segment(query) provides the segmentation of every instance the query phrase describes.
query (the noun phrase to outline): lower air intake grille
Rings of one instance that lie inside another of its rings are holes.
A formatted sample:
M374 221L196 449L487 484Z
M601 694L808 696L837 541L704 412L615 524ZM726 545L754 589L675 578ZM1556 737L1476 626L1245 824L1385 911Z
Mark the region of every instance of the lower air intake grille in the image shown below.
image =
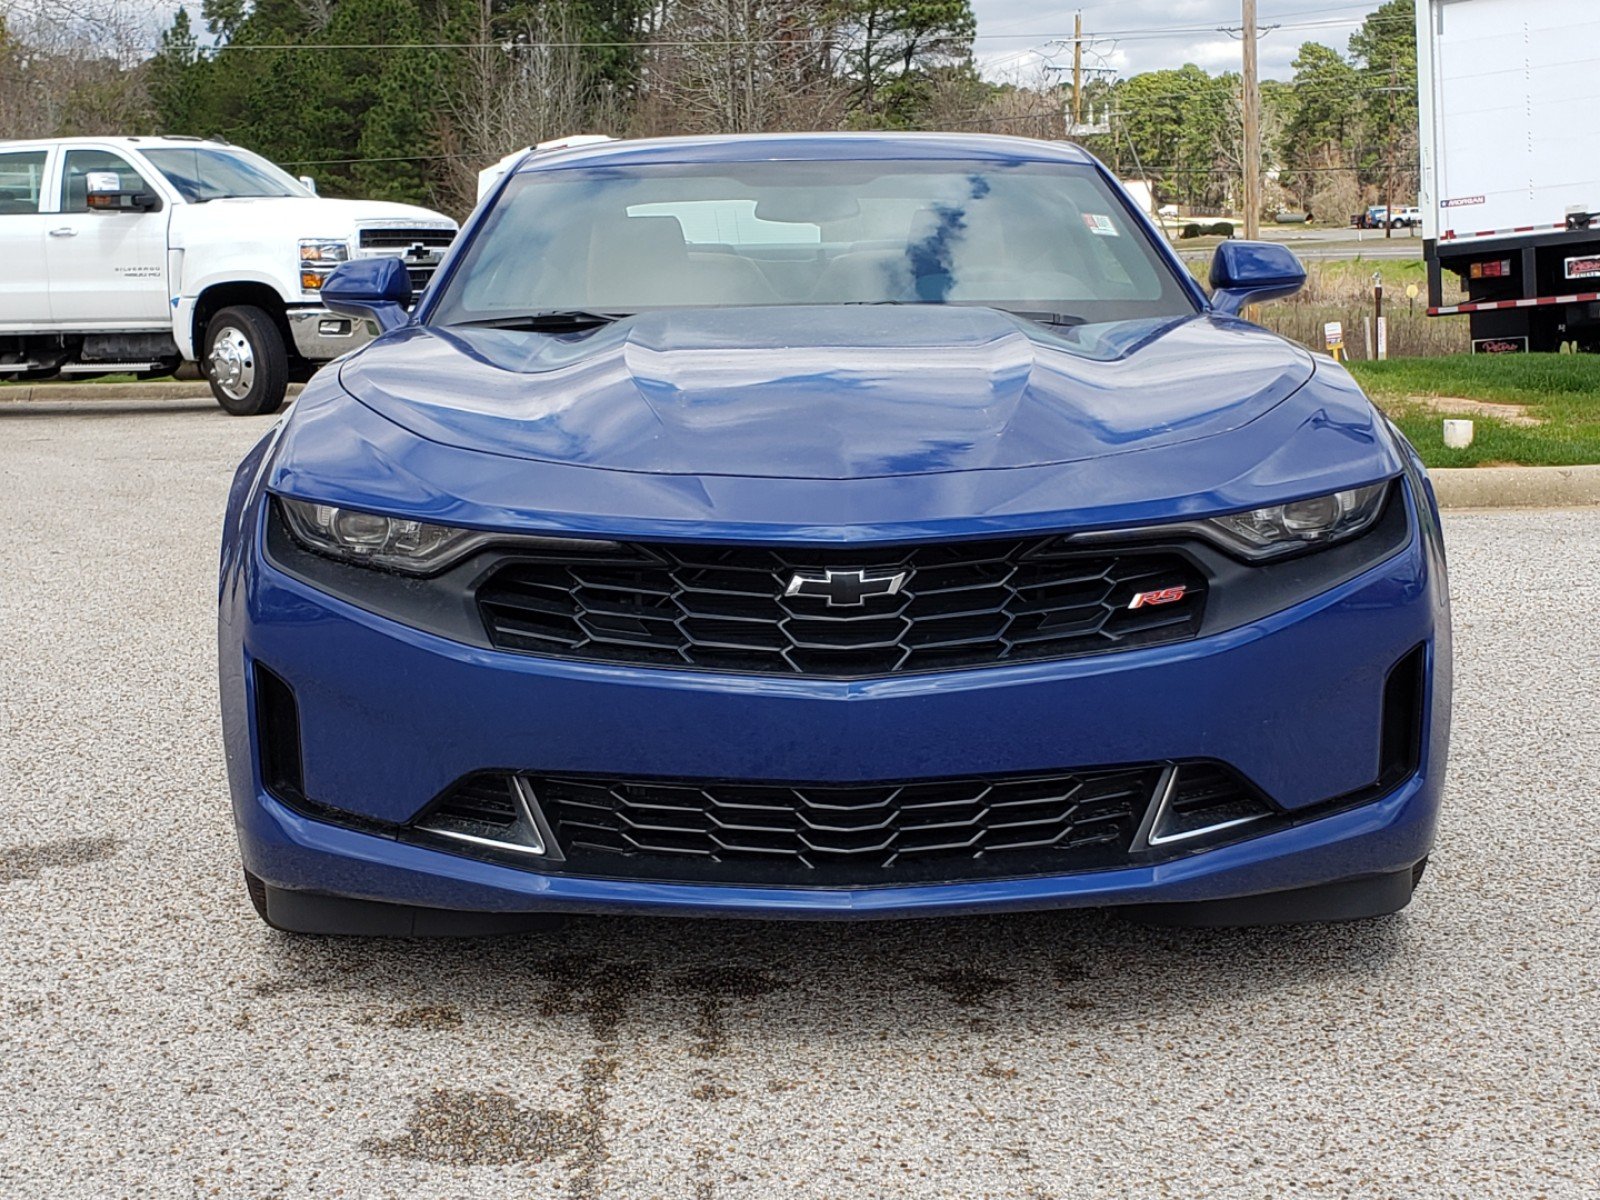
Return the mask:
M794 787L544 779L536 782L535 793L575 866L581 859L600 868L625 869L631 859L675 865L674 874L738 877L800 876L814 883L949 875L953 877L1006 871L1029 859L1053 860L1062 869L1113 862L1126 852L1159 774L1148 769L1097 774L1039 776L1006 780L922 783L868 787Z
M1055 873L1115 866L1129 861L1136 834L1171 765L1158 763L1137 767L986 779L938 780L856 786L759 784L522 776L537 818L547 826L568 873L672 881L814 886L881 885ZM512 776L501 773L472 775L451 788L420 817L414 828L424 832L466 822L481 836L515 841ZM1178 769L1194 773L1191 802L1198 808L1247 806L1264 814L1272 810L1247 783L1220 764L1192 764Z
M1083 551L1056 537L873 548L824 548L656 544L623 546L607 557L511 561L493 573L477 593L490 642L499 649L596 661L753 673L854 677L1066 658L1185 640L1198 634L1205 601L1205 577L1187 557L1170 550L1132 547Z

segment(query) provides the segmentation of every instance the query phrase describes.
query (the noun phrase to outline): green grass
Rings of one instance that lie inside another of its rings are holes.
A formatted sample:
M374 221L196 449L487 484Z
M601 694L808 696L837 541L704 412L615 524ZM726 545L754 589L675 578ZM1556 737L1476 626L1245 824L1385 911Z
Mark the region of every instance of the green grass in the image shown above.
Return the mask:
M1571 466L1600 463L1600 355L1543 354L1491 356L1456 355L1447 357L1350 364L1350 369L1369 394L1407 434L1429 466L1462 467L1496 464ZM1415 402L1417 397L1448 397L1525 406L1526 415L1545 423L1535 428L1520 427L1492 417L1461 413L1476 423L1474 443L1465 450L1448 450L1442 442L1442 421L1449 415Z

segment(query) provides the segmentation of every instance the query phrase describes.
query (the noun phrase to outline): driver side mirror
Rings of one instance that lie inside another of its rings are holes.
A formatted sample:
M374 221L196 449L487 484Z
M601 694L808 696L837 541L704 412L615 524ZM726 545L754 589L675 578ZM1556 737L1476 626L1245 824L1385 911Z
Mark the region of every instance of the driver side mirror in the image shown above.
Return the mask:
M332 312L376 323L382 333L406 324L408 310L414 295L409 275L402 260L391 257L347 261L337 267L324 281L319 293L322 303Z
M1214 311L1228 315L1237 315L1248 305L1286 297L1298 293L1306 283L1306 270L1292 251L1279 244L1267 242L1227 241L1218 246L1211 266L1212 306Z
M138 212L158 211L161 207L160 197L153 192L143 189L132 190L123 188L120 177L116 171L89 171L86 176L86 206L90 211L105 212L131 211Z

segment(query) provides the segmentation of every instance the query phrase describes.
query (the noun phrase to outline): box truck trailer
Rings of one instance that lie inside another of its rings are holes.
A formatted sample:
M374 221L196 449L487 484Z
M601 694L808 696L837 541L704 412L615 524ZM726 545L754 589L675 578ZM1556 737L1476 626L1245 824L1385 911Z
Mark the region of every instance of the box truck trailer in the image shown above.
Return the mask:
M1600 350L1600 129L1592 118L1600 108L1600 3L1592 0L1427 0L1417 6L1423 227L1429 274L1429 315L1468 315L1474 351L1556 351L1566 344L1590 352ZM1460 278L1464 301L1446 306L1442 287L1446 271Z

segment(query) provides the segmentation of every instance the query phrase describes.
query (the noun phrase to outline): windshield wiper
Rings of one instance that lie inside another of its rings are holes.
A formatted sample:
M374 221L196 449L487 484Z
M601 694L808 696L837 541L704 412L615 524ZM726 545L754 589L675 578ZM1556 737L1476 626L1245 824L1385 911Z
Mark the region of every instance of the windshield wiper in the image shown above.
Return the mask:
M1075 327L1087 324L1087 319L1076 315L1049 311L1005 308L1001 310L1033 323L1061 327Z
M622 312L604 312L582 309L562 309L541 311L510 316L465 321L458 324L470 326L538 332L554 332L577 331L605 326L633 315Z

